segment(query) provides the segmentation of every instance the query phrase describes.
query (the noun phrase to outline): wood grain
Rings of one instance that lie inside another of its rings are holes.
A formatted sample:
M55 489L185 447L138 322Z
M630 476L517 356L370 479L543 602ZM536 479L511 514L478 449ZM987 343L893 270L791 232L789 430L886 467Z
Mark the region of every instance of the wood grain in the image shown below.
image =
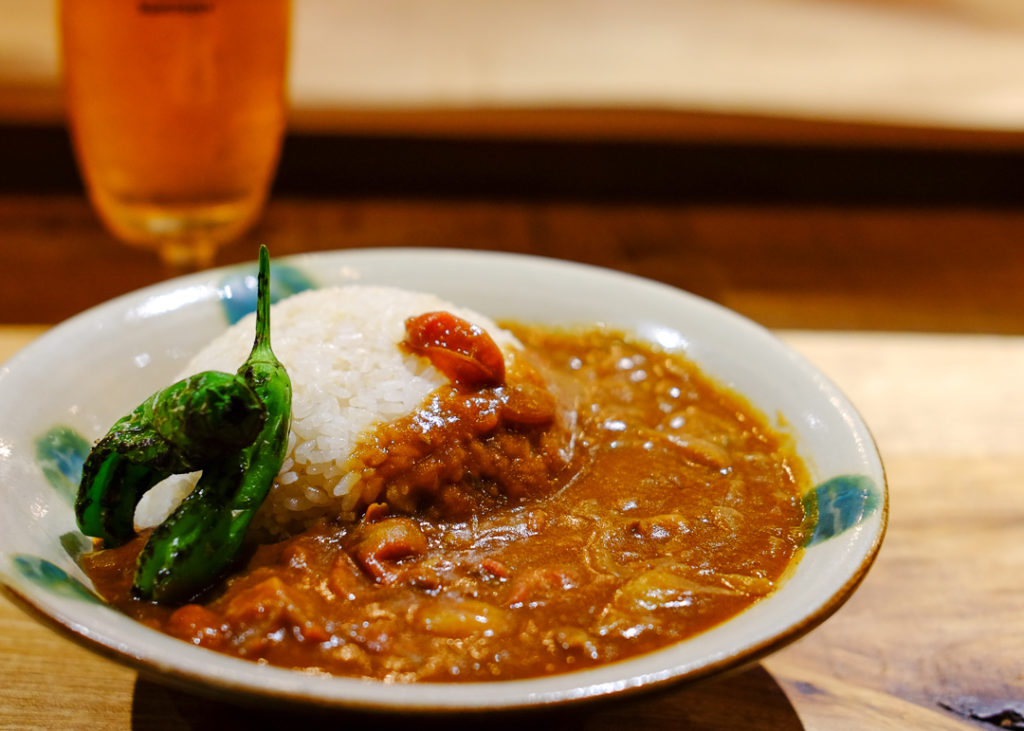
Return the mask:
M389 246L477 248L549 256L624 270L679 287L724 304L772 328L846 329L1024 334L1024 213L1015 209L727 204L418 199L345 197L321 199L279 198L272 201L258 227L241 241L219 252L218 263L248 261L259 243L268 243L275 256L308 251ZM151 253L121 245L104 232L82 196L40 196L0 195L0 257L5 263L4 287L0 288L0 312L7 323L54 323L101 302L168 276Z
M1024 591L1015 578L1024 566L1024 554L1019 545L1019 525L1024 516L1024 494L1018 488L1024 464L1020 409L1024 390L1015 375L1024 364L1024 341L1018 338L912 335L816 334L788 333L783 337L835 379L859 408L872 430L885 463L891 492L890 531L871 575L841 611L812 635L766 662L766 667L790 690L818 699L812 675L824 671L829 681L900 698L938 715L972 697L988 707L1019 708L1024 646L1018 629ZM908 726L943 727L910 714Z
M627 270L718 301L773 328L844 329L1024 334L1024 213L1012 210L863 208L601 204L363 199L319 200L273 200L259 226L241 242L220 252L220 264L250 260L258 242L268 244L276 257L306 251L395 246L472 248L549 256ZM166 274L152 254L120 245L102 230L83 199L72 197L0 197L0 255L5 263L5 285L0 291L0 309L6 322L54 322L113 297L161 280Z

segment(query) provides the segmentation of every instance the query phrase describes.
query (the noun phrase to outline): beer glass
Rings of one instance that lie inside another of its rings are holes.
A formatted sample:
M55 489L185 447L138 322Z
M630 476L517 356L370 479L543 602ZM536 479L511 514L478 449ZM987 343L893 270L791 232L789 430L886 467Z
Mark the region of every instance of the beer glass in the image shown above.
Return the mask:
M173 272L204 268L212 264L217 247L243 234L256 220L265 201L277 164L286 115L285 95L290 13L290 0L61 0L59 18L68 118L76 157L92 204L109 230L123 241L156 249Z

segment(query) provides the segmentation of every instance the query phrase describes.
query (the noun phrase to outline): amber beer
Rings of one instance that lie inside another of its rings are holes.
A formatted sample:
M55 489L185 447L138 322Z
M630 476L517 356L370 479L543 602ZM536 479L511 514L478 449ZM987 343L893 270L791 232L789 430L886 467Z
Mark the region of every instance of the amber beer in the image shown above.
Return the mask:
M214 247L243 233L259 214L276 167L285 120L285 87L290 9L288 0L62 0L60 18L67 104L75 151L93 204L111 231L126 241L160 248L169 259L197 259L199 265L212 258Z

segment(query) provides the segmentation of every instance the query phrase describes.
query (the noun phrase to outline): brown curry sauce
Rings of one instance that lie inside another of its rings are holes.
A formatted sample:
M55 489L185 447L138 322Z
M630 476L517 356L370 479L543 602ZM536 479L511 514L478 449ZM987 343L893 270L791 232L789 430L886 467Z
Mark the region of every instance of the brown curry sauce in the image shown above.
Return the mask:
M255 547L243 568L194 604L168 608L130 597L134 558L145 539L86 557L85 568L103 597L141 621L196 645L275 665L397 681L437 681L513 679L563 672L630 657L679 641L724 621L772 591L798 556L803 537L805 473L787 438L774 432L742 399L712 384L685 360L606 332L562 333L526 327L512 327L527 348L522 361L510 364L507 383L469 390L442 389L416 415L382 427L361 448L368 479L380 480L380 498L357 523L323 522L290 539Z

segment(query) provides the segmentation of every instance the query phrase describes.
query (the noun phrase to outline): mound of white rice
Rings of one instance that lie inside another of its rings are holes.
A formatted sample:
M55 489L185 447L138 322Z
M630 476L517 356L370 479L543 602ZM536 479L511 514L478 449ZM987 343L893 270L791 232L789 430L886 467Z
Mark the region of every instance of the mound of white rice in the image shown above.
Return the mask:
M345 466L356 443L376 426L409 414L447 380L426 358L408 353L399 345L405 337L404 323L408 317L439 310L448 311L486 330L504 352L521 347L515 337L486 317L430 295L386 287L350 286L303 292L276 303L271 310L271 341L273 350L288 372L293 386L292 423L287 457L256 523L273 534L302 528L324 515L351 514L365 505L358 474ZM182 372L182 377L204 370L236 371L249 355L255 333L254 313L235 324L196 355ZM139 506L135 522L140 528L160 524L195 484L196 475L166 481L149 492Z

